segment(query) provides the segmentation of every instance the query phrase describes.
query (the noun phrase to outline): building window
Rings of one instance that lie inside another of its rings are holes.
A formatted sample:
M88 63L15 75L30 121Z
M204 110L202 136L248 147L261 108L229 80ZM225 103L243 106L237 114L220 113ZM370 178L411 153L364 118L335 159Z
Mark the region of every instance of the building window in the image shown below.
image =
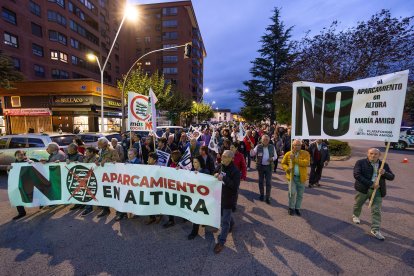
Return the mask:
M47 1L55 3L63 8L65 8L65 0L49 0Z
M75 56L72 55L71 58L72 64L77 65L79 61L79 58Z
M65 63L69 62L68 61L68 57L67 54L66 54L62 52L60 52L59 55L59 60Z
M115 68L116 73L119 73L120 72L120 68L121 67L117 66Z
M38 45L33 43L32 46L32 52L33 54L38 56L43 57L44 53L43 51L43 47L42 47Z
M174 63L178 62L178 56L163 56L163 63Z
M44 67L36 64L34 64L34 68L35 76L41 77L45 77L45 71Z
M178 37L178 32L163 32L163 36L162 39L164 40L177 39Z
M51 59L54 60L58 60L59 54L59 52L57 51L51 50Z
M167 68L163 68L163 74L176 74L178 73L178 69L175 67L165 67Z
M175 47L178 45L176 44L165 44L164 43L163 48L168 48ZM167 51L177 51L177 48L172 48L174 49L164 50Z
M50 10L49 9L47 13L48 17L48 21L55 22L61 25L66 27L66 18L64 16L57 12Z
M151 41L151 37L145 37L144 40L146 44L149 44Z
M16 14L16 13L3 7L2 10L2 18L6 21L12 24L17 25Z
M79 49L79 41L73 38L71 38L70 41L72 47L76 49Z
M32 13L40 17L41 15L41 10L40 6L36 3L32 1L30 1L30 9L31 13Z
M52 78L57 79L68 79L69 77L69 73L67 71L56 69L52 69Z
M14 68L15 69L18 71L22 70L21 69L20 63L20 59L16 58L17 57L12 57L12 60Z
M178 11L177 7L169 7L167 8L163 8L163 14L164 16L177 15Z
M31 21L31 26L32 34L39 37L42 37L42 27L39 25L32 22Z
M151 64L151 62L150 61L146 61L145 64L146 66L150 66Z
M10 34L12 33L5 32L4 35L4 44L17 48L18 48L18 37L14 35Z
M164 20L162 23L162 24L164 28L173 27L177 27L178 23L177 24L177 20Z
M49 40L54 41L56 41L64 45L68 44L67 43L67 37L64 35L58 32L53 30L49 30Z

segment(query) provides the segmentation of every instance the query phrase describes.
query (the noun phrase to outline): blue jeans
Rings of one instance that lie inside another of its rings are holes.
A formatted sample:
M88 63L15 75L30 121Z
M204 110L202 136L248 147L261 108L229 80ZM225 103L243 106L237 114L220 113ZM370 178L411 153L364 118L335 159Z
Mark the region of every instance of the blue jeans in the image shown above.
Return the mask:
M260 195L263 196L264 196L264 179L266 179L266 199L270 199L271 187L272 170L270 165L262 165L258 167L259 181L259 187Z
M234 224L234 221L232 217L232 209L222 209L221 226L221 231L219 236L218 237L218 242L223 245L225 244L227 237L227 236L229 232L230 226Z

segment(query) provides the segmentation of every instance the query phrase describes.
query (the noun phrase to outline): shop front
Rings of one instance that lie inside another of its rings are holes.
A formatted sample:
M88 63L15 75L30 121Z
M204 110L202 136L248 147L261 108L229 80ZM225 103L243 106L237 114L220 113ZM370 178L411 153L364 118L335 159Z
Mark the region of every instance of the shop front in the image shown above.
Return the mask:
M92 80L64 80L60 81L41 81L21 82L15 83L15 89L3 91L0 87L0 91L4 96L2 97L3 117L0 113L0 133L16 134L25 133L32 131L36 133L45 132L63 132L72 133L76 129L82 132L100 132L101 110L100 83ZM104 92L104 124L105 132L121 132L121 104L119 91L114 87L105 85Z

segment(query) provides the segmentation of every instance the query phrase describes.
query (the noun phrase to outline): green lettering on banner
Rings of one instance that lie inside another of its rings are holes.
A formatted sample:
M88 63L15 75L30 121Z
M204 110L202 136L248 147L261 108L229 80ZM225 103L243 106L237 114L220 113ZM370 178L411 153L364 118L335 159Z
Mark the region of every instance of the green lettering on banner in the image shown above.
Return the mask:
M60 166L49 166L49 177L50 181L45 178L41 173L32 166L25 166L21 168L19 178L19 182L18 186L23 203L33 203L33 192L35 187L44 195L50 200L61 200L62 193L61 192L61 171Z

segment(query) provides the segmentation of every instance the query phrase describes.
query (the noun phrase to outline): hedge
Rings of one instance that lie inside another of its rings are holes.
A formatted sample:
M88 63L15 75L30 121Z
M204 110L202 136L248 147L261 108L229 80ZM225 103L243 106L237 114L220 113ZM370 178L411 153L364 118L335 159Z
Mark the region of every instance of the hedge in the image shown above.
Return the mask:
M330 155L335 156L347 156L351 154L351 149L348 143L337 140L328 140L329 144L328 146L330 153Z

